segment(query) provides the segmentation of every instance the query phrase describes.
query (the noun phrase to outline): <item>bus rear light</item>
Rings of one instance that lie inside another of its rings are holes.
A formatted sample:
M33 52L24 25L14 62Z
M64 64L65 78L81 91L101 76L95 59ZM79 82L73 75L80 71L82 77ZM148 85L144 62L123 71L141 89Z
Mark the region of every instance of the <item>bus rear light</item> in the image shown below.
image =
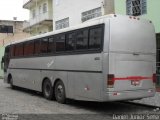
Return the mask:
M153 79L153 83L156 83L156 74L153 74L153 78L151 79Z
M108 74L108 78L107 82L108 88L113 88L114 84L114 74Z

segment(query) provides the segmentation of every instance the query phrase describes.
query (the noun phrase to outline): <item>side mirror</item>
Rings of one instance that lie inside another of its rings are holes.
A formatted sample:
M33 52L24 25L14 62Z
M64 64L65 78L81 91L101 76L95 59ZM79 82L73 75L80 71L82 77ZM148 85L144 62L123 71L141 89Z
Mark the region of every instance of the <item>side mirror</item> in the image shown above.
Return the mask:
M4 57L2 57L1 62L1 69L4 69Z

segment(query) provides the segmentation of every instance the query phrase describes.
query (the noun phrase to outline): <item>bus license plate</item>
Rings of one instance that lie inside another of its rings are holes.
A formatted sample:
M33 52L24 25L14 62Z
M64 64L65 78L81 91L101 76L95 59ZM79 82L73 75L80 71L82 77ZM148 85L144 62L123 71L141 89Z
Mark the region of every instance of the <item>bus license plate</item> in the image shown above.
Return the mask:
M131 85L138 86L136 85L140 85L140 81L136 80L131 80Z

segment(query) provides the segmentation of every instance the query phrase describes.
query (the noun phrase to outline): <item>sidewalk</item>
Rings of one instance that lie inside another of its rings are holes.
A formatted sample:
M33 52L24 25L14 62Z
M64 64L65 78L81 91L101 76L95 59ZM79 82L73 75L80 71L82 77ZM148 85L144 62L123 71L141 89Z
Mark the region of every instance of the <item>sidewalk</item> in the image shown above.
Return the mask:
M146 98L140 100L136 100L132 102L148 105L160 107L160 92L156 92L155 96L154 97Z

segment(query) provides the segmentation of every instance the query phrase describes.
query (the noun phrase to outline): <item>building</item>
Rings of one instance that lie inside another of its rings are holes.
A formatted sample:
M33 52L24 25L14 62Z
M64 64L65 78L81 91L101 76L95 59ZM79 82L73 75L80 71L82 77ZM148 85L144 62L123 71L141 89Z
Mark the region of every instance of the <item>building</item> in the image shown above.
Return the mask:
M123 14L127 15L136 16L140 18L144 18L148 19L152 21L155 27L156 36L157 42L157 75L158 77L157 82L157 86L160 86L160 19L159 12L160 0L117 0L113 1L115 2L115 13L118 14Z
M104 15L112 13L114 13L114 0L80 0L53 0L53 12L54 10L53 19L53 30L56 30L79 24L86 21L87 20Z
M34 35L36 35L48 32L53 30L53 13L52 0L24 0L23 3L24 1L23 6L23 8L28 9L30 12L30 17L29 21L26 21L23 26L24 31L29 33L33 36Z
M23 25L24 21L10 20L0 20L0 62L1 60L1 59L4 54L4 45L11 43L11 42L20 40L26 38L30 36L30 34L23 32ZM3 76L3 72L0 68L0 77Z

